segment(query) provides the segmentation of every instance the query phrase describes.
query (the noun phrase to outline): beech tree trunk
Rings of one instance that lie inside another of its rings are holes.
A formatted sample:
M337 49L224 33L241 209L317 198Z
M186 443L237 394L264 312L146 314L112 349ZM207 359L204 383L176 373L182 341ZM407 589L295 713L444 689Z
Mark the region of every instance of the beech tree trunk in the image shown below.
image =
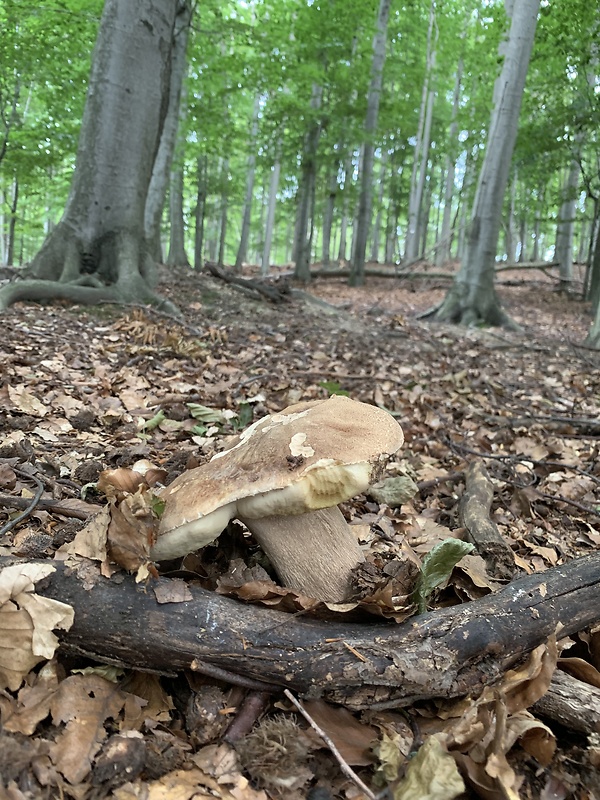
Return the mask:
M151 256L158 262L162 262L163 256L161 242L161 224L167 191L180 121L182 87L186 72L187 60L186 54L192 11L191 6L186 2L179 0L174 32L171 66L171 74L167 112L163 127L158 151L154 162L151 179L146 199L144 219L146 239Z
M432 84L436 59L437 27L435 17L436 6L434 0L430 4L429 21L427 39L427 61L425 77L423 86L417 138L414 155L409 202L408 221L405 248L405 259L410 262L417 258L419 254L419 245L423 227L421 217L422 211L423 195L427 173L427 168L435 92Z
M344 161L344 181L342 207L342 216L340 224L340 239L337 260L338 265L347 260L347 235L348 227L350 184L352 172L352 156L350 152Z
M260 97L257 93L254 102L249 146L250 150L247 161L246 174L246 192L244 201L242 222L240 240L235 262L234 269L236 273L241 273L243 263L247 258L247 254L251 220L252 203L253 199L256 164L256 141L258 133L258 121L260 106Z
M510 0L505 0L507 11L512 16L508 42L500 49L504 57L502 70L494 89L494 108L491 119L485 154L479 177L469 230L467 251L455 280L441 306L431 314L438 320L466 324L515 325L500 306L494 286L495 265L503 202L509 175L518 126L519 114L536 27L540 0L517 0L512 8Z
M446 157L446 174L444 192L444 206L441 231L436 250L436 266L442 266L450 261L452 229L452 200L454 195L455 163L454 152L449 152ZM452 120L449 131L449 139L452 148L457 141L458 131L458 115L464 65L462 56L457 67L453 97Z
M323 220L322 249L322 264L323 268L329 268L331 261L331 235L335 206L335 202L338 191L338 173L339 165L337 157L333 163L328 185L328 191Z
M156 264L147 247L144 229L145 204L168 102L172 44L177 5L173 0L106 0L95 48L78 149L76 169L62 220L47 239L31 265L37 279L8 284L0 292L0 309L22 299L64 298L77 302L130 301L168 304L152 291Z
M262 256L261 273L264 276L268 275L270 270L271 252L275 220L275 216L277 197L281 167L281 162L278 154L271 172L267 210L267 216L265 228L265 238Z
M226 240L226 236L228 216L228 197L229 163L229 157L222 160L221 183L220 223L219 235L218 256L218 265L222 267L224 263Z
M386 182L387 170L388 152L384 147L381 154L378 183L377 204L377 211L373 225L373 229L371 239L371 261L377 263L379 260L379 254L382 224L384 192Z
M183 205L184 176L182 163L177 163L171 172L170 179L169 210L170 227L169 250L166 263L171 266L177 265L186 266L190 265L185 246L185 225Z
M368 232L370 227L372 203L372 183L374 152L374 138L377 127L384 65L386 53L387 31L391 0L380 0L377 21L376 31L373 42L373 54L371 66L371 80L367 100L367 110L365 119L362 169L359 177L360 191L357 218L356 234L354 239L351 272L349 283L352 287L364 285L364 271Z
M560 285L563 290L570 291L573 274L573 248L577 195L580 171L580 165L578 159L573 159L564 185L562 189L562 201L559 211L556 235L555 258L559 265Z
M197 193L195 215L194 259L194 266L196 270L202 269L204 261L203 257L204 247L204 233L206 210L207 184L207 160L206 156L199 156L197 160Z
M298 207L296 233L294 247L296 264L294 273L294 277L305 283L310 282L310 266L313 228L311 210L314 204L314 197L316 181L318 143L321 132L321 123L317 116L321 106L323 91L322 85L313 84L310 106L314 116L305 139L304 151L302 160L301 183L298 194Z

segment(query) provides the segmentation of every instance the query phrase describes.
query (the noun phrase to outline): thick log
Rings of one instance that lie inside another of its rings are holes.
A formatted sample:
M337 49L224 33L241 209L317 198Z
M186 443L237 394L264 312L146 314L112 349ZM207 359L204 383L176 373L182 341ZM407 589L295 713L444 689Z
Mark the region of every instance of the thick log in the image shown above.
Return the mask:
M69 603L75 610L75 621L70 631L60 634L63 648L104 662L125 664L142 670L169 672L193 668L203 671L215 667L249 678L288 688L309 697L318 695L353 708L405 706L426 698L449 698L478 693L556 631L564 637L600 621L600 552L515 581L498 592L472 602L420 615L401 624L324 621L289 615L263 607L245 604L190 585L191 601L158 604L154 590L158 585L171 586L171 581L164 577L142 586L122 574L92 581L89 568L79 574L55 561L56 571L36 588L37 593ZM0 568L15 560L0 559Z

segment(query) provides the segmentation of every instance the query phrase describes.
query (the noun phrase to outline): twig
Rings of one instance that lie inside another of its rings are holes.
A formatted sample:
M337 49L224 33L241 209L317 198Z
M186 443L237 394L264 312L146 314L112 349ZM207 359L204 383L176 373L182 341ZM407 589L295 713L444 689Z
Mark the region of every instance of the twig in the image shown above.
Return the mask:
M50 498L41 498L36 505L42 510L51 512L64 517L77 519L85 521L93 514L99 510L101 506L94 504L88 504L89 509L72 508L60 505L61 501L54 500ZM29 509L32 501L27 498L18 497L10 495L0 495L0 507ZM0 529L0 534L2 533L2 529Z
M283 693L287 698L298 710L317 734L322 738L336 759L343 773L359 788L363 791L370 800L376 800L376 796L350 767L344 759L332 740L317 724L305 709L300 701L286 688Z
M45 488L43 483L37 476L29 474L23 471L13 467L14 472L27 479L34 481L37 486L37 492L28 504L25 510L12 520L9 520L0 530L0 537L10 531L22 521L31 515L39 503Z
M253 690L247 694L223 737L226 742L232 744L238 741L250 732L256 721L265 710L270 700L271 694L264 691Z

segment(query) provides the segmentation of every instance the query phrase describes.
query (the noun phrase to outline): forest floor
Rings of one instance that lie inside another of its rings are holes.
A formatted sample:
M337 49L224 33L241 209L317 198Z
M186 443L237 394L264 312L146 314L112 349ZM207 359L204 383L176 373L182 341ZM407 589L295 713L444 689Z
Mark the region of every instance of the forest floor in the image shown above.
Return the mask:
M498 288L502 303L523 330L467 329L418 321L416 315L441 300L449 284L442 277L368 278L366 287L352 290L341 280L323 277L285 302L271 303L203 274L181 269L165 271L163 291L184 310L184 322L144 308L17 305L6 312L0 350L0 555L50 560L57 548L68 545L106 498L94 486L101 472L146 458L167 471L167 483L184 469L204 462L253 419L295 403L339 393L391 410L404 429L405 445L388 466L388 473L413 479L415 495L398 509L361 495L342 508L371 557L384 562L408 549L417 560L446 537L460 535L459 508L467 465L481 459L495 488L491 517L512 549L519 574L539 572L600 549L600 353L581 346L591 321L588 305L557 292L555 280L548 273L525 269L500 273ZM339 760L285 698L273 696L251 733L231 745L224 736L245 694L239 687L192 675L169 678L115 669L108 675L92 664L63 657L60 650L43 668L29 664L0 685L0 798L209 798L311 800L381 798L559 798L600 799L600 730L582 731L537 712L533 704L547 688L549 677L527 666L528 704L507 709L503 685L488 700L430 701L396 710L351 712L313 699L306 710L339 748ZM594 691L600 690L600 631L599 627L560 642L558 666ZM469 602L502 585L477 556L466 556L429 607ZM216 588L228 566L206 547L207 555L187 563ZM420 761L410 759L422 739L434 734L442 744L452 741L450 767L445 746ZM16 597L0 583L0 641L7 642L6 608ZM455 783L457 762L469 786L462 796ZM340 765L352 768L369 789L361 788ZM2 644L0 677L11 661ZM29 514L12 528L9 523L29 504ZM441 780L436 790L426 775L428 769ZM391 600L379 613L395 618ZM45 490L35 505L31 500L39 484Z

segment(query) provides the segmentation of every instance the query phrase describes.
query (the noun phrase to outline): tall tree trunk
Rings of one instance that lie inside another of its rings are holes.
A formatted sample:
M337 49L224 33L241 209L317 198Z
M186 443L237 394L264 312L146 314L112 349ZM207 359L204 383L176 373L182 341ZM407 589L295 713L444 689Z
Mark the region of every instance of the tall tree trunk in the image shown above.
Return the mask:
M275 215L281 166L280 158L278 153L273 167L271 173L267 210L267 218L265 228L265 236L261 267L261 274L264 276L268 275L270 270L271 252L275 220Z
M450 261L451 245L452 200L454 195L455 165L454 147L457 141L458 131L458 115L462 82L462 76L464 68L464 61L461 55L458 64L455 79L453 98L452 120L449 131L449 145L451 149L446 158L446 176L444 192L444 207L440 237L436 251L436 266L442 266Z
M184 175L182 163L178 163L171 172L169 202L170 229L169 248L167 260L168 265L190 266L185 246L185 226L183 206Z
M562 200L559 211L556 235L555 258L559 265L560 285L561 290L569 292L572 288L573 268L573 245L577 198L577 191L580 173L580 165L579 160L575 158L571 162L565 183L561 192Z
M233 270L237 273L241 272L243 262L247 261L247 253L250 228L256 165L256 142L258 134L258 125L260 106L260 97L258 92L254 101L250 135L250 150L247 161L246 172L246 190L244 202L240 241Z
M32 270L40 279L9 284L0 290L0 308L21 299L63 298L86 303L108 300L165 303L152 289L156 263L147 250L144 232L145 202L167 107L176 5L172 0L106 0L94 52L88 92L79 141L76 168L62 220L50 235L33 261Z
M438 33L435 15L435 0L432 0L430 7L427 41L426 71L423 85L417 138L415 147L409 200L408 221L405 248L405 259L409 262L417 258L419 249L420 217L424 187L426 180L433 107L435 96L433 85L433 72L435 67L437 39Z
M181 118L181 99L183 83L186 73L187 59L186 55L192 11L188 2L178 2L173 42L168 106L160 140L160 145L153 164L152 175L146 199L144 218L145 234L151 256L160 263L163 258L161 242L161 226L167 191L171 174L171 167L177 139L177 133Z
M338 179L339 163L337 157L333 163L328 185L328 191L323 222L322 249L322 267L327 270L331 265L331 234L335 207L335 203L338 191Z
M515 210L517 187L517 169L513 174L513 179L510 186L509 205L506 219L504 223L505 233L505 246L508 263L516 263L517 240L515 220Z
M203 257L204 243L204 231L206 207L207 187L207 156L199 156L197 160L197 199L195 213L194 261L195 270L201 270L204 263Z
M545 198L546 187L544 182L539 187L537 193L537 200L535 208L533 239L533 245L531 257L531 261L538 261L541 257L541 250L540 243L542 219L544 214Z
M344 161L344 182L342 208L342 215L340 225L340 240L337 261L338 265L347 260L347 235L349 214L350 198L350 184L352 173L352 155L350 152Z
M222 162L221 187L220 220L218 259L218 266L223 267L225 259L225 254L226 238L228 215L228 198L229 158L224 158Z
M302 161L301 184L298 194L298 208L296 234L294 248L296 255L296 261L294 273L295 278L305 283L310 282L310 266L312 238L311 208L313 204L316 181L318 143L320 138L321 130L321 123L316 115L321 107L323 92L322 85L313 84L310 106L313 116L305 141Z
M377 210L373 226L371 241L372 245L371 256L371 261L375 262L379 262L379 254L382 224L384 195L386 182L388 154L387 149L383 148L380 161L377 201Z
M7 249L6 264L11 267L14 263L15 239L17 217L17 212L19 196L19 183L17 178L15 177L12 188L12 194L9 207L10 214L9 219L7 242Z
M374 139L377 127L384 66L386 54L387 30L391 0L380 0L379 5L376 29L373 41L373 54L371 66L371 78L367 101L367 110L365 119L362 170L359 176L360 186L356 233L353 245L353 253L349 283L352 287L364 285L364 271L368 232L370 227L372 200L372 181L374 150Z
M481 168L470 225L467 253L453 284L442 304L434 313L436 319L470 324L515 325L501 308L494 286L495 264L503 201L509 175L512 155L517 133L520 109L535 32L540 0L520 0L514 4L508 41L502 51L504 58L502 70L494 90L494 105L483 163Z

